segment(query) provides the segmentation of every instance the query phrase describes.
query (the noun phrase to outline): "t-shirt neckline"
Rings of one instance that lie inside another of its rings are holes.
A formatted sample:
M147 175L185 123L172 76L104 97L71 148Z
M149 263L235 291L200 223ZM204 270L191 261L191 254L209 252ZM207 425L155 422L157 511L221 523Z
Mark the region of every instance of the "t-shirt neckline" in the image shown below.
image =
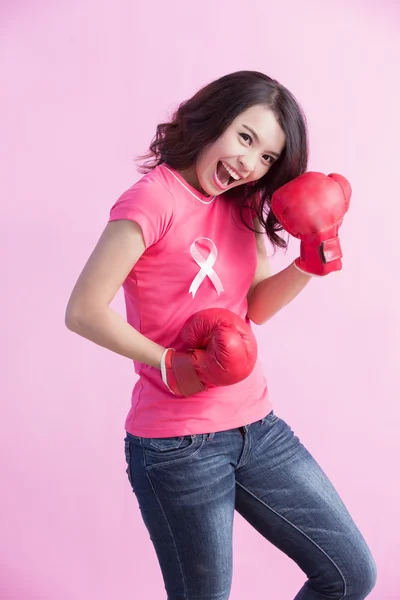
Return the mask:
M177 170L168 165L163 162L160 166L169 171L172 176L193 196L199 201L204 204L211 204L215 200L216 196L210 197L203 194L190 185Z

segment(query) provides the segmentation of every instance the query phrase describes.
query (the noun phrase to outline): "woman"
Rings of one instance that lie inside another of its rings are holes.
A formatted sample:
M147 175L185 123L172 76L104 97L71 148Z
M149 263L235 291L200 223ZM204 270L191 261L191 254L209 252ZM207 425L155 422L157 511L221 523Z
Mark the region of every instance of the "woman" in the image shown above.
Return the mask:
M295 600L339 599L362 600L375 585L376 567L367 545L330 481L287 423L274 413L255 347L250 321L261 325L300 293L313 277L341 269L341 254L337 234L351 194L343 177L307 173L308 148L305 118L293 95L278 82L261 73L244 71L230 74L204 87L194 97L180 105L171 122L160 124L141 172L145 175L119 198L112 208L109 221L72 292L66 315L66 327L90 340L134 361L138 380L133 391L131 409L126 420L125 454L128 466L127 473L159 560L169 600L227 600L232 580L232 528L235 509L267 539L293 559L308 577ZM264 232L275 246L286 247L278 232L283 228L301 238L301 257L283 271L271 276L263 238ZM125 291L127 322L108 306L122 284ZM314 217L329 195L331 224L324 223L325 213Z

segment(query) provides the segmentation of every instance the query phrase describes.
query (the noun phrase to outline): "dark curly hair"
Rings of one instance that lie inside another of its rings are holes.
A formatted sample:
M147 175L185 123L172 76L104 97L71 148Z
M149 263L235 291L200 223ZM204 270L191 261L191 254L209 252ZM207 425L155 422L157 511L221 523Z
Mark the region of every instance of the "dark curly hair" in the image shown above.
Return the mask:
M270 209L271 197L275 190L306 171L308 162L308 139L306 118L300 105L292 93L277 81L262 73L254 71L240 71L223 76L200 89L193 97L179 105L170 122L159 124L147 154L137 158L142 161L139 172L146 173L164 162L177 170L182 170L192 167L203 149L216 141L239 114L254 105L263 105L268 107L274 114L286 137L286 142L282 153L278 160L274 162L264 177L256 181L233 188L226 193L240 203L240 212L243 223L249 228L243 217L242 209L246 206L252 208L273 246L287 248L287 242L276 233L283 229Z

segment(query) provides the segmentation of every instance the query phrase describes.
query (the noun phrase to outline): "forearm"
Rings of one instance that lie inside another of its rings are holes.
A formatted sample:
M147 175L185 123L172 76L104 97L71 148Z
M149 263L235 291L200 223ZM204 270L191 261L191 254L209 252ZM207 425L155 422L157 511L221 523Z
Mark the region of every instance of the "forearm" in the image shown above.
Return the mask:
M249 319L258 325L263 324L279 311L293 300L305 287L313 277L299 271L293 263L285 269L259 282L255 288L250 298L247 315Z
M145 364L158 368L160 368L160 361L164 348L160 345L152 341L143 335L130 325L117 313L109 307L93 308L84 310L72 317L68 317L65 322L68 329L89 340L120 355Z

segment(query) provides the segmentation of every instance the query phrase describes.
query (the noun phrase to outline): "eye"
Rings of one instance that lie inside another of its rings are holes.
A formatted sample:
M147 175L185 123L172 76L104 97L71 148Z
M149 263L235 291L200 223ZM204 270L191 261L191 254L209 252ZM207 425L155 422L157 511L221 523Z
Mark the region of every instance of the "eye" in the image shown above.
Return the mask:
M263 156L263 160L268 161L268 159L270 164L272 164L273 163L275 159L271 156L267 154L266 154L264 155Z
M249 134L245 133L240 133L241 137L246 141L245 137L246 138L250 141L250 143L252 142L252 138Z

